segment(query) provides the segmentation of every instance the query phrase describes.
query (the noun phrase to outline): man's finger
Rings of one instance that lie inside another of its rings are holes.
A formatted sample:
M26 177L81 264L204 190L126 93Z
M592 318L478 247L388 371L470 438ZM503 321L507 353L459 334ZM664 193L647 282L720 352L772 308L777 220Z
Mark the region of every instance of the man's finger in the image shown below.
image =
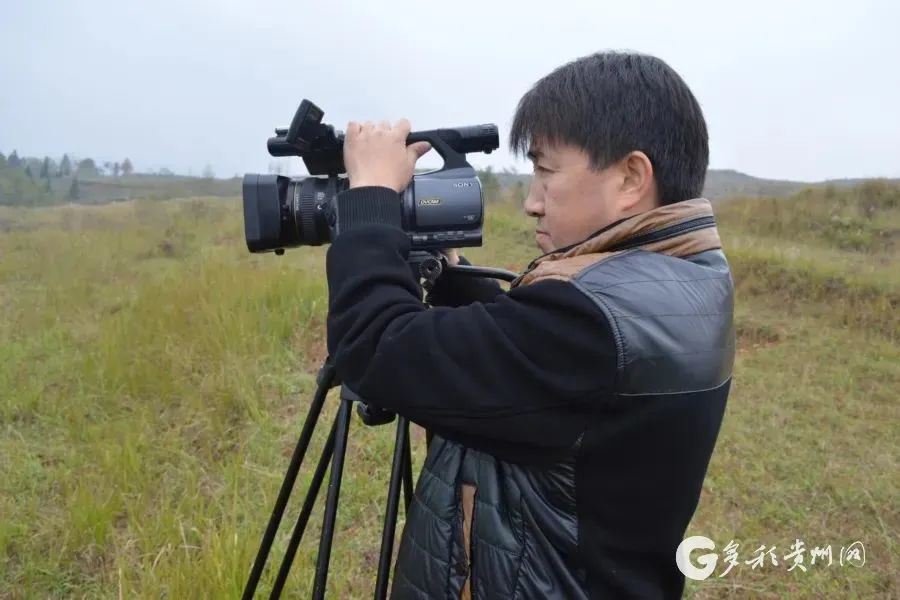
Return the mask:
M394 128L398 135L403 137L405 139L411 131L411 125L408 119L402 118L395 123Z
M378 126L378 129L387 131L391 129L390 123L386 120L381 120Z
M408 146L408 151L410 155L414 160L418 160L420 158L430 150L431 150L431 144L426 141L421 142L417 142Z

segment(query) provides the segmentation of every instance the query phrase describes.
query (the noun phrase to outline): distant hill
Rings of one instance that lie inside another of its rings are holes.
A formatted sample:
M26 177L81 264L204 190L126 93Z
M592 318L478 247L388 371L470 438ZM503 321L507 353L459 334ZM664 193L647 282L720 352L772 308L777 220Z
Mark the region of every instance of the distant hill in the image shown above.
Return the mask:
M74 175L70 173L62 177L55 165L49 169L49 176L41 176L42 161L34 157L24 157L14 166L0 153L0 205L44 206L72 202L84 204L100 204L142 198L163 200L184 197L235 197L241 195L241 179L237 177L226 179L165 174L141 174L117 175L103 174L98 168L89 173L81 172L77 175L77 193L73 194ZM811 183L806 182L757 178L734 170L710 169L707 174L704 196L712 200L739 197L788 196L806 188L816 188L830 185L838 188L851 187L870 180L864 179L842 179ZM520 174L508 169L498 171L488 168L478 172L487 200L493 200L505 197L522 199L526 196L531 174ZM894 179L887 182L900 183L900 179Z
M232 197L241 195L241 182L239 178L222 179L167 175L154 175L137 174L126 177L114 177L104 176L87 179L79 179L81 203L95 204L126 200L137 198L164 199L201 196Z
M807 182L758 178L735 170L721 169L710 169L707 173L706 184L704 188L704 196L712 200L719 200L731 197L739 197L788 196L806 188L813 188L831 185L837 187L850 187L864 183L872 179L838 179L819 182ZM507 171L493 172L502 189L509 189L521 182L525 187L529 184L531 175L511 173ZM892 183L900 183L900 179L888 179Z
M759 197L764 196L787 196L813 184L784 180L764 179L751 176L735 170L720 170L710 169L707 173L706 182L704 188L704 196L712 200L716 200L728 197L741 196Z
M72 187L76 179L74 175L52 177L48 179L28 176L22 169L0 168L0 205L43 206L72 202L83 204L102 204L140 198L165 200L174 198L207 196L216 197L233 197L241 195L241 182L240 178L222 179L167 175L135 174L125 176L77 175L77 193L73 198Z
M754 177L734 170L718 170L712 169L708 171L704 193L705 197L715 200L731 197L742 196L751 197L774 196L785 196L793 194L803 189L831 186L840 188L853 187L875 179L836 179L817 182L808 182L766 179ZM889 183L900 183L900 179L885 179Z

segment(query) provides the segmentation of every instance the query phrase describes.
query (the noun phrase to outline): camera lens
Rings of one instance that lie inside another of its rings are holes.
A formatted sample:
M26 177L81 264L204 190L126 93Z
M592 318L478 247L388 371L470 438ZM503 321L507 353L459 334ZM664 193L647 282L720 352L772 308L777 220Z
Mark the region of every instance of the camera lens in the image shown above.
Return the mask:
M334 216L332 209L333 201L336 195L348 187L348 182L346 178L329 177L327 178L315 177L291 180L288 193L293 199L291 205L293 220L297 233L298 245L318 246L331 241L330 224L333 224Z
M246 243L250 252L258 253L300 246L318 246L332 241L328 216L334 197L348 186L346 178L330 177L311 177L295 179L277 175L246 174L243 181L243 205Z

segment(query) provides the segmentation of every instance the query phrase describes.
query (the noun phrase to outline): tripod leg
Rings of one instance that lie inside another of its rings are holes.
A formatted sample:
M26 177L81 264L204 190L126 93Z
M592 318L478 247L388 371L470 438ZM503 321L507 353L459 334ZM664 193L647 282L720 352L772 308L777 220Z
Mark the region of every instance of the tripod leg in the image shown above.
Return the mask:
M335 375L333 367L327 359L320 373L317 389L302 429L300 437L294 451L271 516L264 534L249 577L242 596L243 600L249 600L253 598L260 578L291 493L326 397L328 391L332 385Z
M322 452L304 501L275 582L270 594L270 600L277 600L284 586L306 527L330 461L333 454L337 421L335 421Z
M409 440L409 426L406 422L407 440L403 473L403 482L405 506L406 515L408 515L412 502L414 490L412 467L411 448L412 444Z
M342 400L336 420L336 437L325 508L325 512L317 559L313 598L318 599L324 599L325 589L336 517L341 481L349 430L352 402L348 400Z
M374 599L379 600L386 599L389 574L393 551L393 547L399 504L400 489L406 465L409 446L408 423L406 418L398 416L394 451L383 530L375 592Z

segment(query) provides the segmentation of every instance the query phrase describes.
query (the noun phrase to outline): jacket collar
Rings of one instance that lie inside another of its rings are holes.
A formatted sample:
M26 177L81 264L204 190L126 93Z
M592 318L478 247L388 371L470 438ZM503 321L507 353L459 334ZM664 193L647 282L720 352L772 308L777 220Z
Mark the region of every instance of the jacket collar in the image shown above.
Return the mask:
M721 246L710 202L704 198L697 198L658 207L615 222L597 231L578 243L552 251L535 259L521 276L512 283L513 287L525 283L529 283L537 277L529 277L536 269L548 272L556 270L551 263L578 258L570 263L581 265L589 263L588 255L596 255L597 259L627 250L637 249L681 257Z

